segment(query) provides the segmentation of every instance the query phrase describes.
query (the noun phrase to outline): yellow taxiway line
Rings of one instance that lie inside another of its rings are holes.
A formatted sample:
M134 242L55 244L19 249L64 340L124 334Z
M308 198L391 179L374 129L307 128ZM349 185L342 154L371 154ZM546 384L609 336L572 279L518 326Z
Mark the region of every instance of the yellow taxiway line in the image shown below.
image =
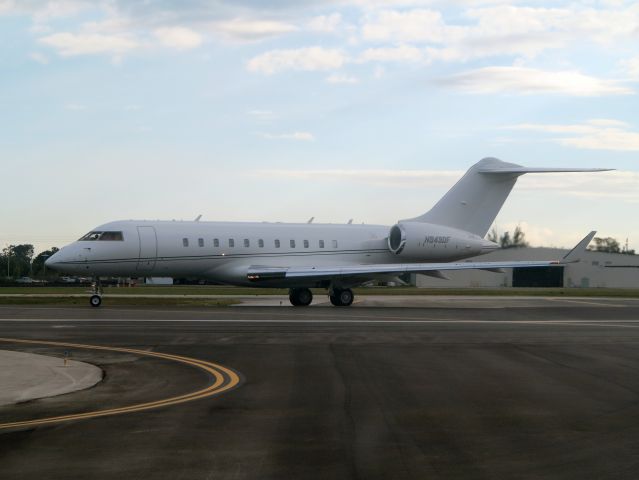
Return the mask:
M47 341L6 338L0 338L0 342L23 344L35 344L69 348L110 351L145 356L154 357L185 364L204 371L214 378L214 382L207 387L190 393L154 401L115 408L37 419L5 423L0 423L0 430L13 428L28 427L85 419L136 412L179 404L204 398L218 395L235 387L240 384L240 376L234 371L221 365L206 361L182 356L136 349Z

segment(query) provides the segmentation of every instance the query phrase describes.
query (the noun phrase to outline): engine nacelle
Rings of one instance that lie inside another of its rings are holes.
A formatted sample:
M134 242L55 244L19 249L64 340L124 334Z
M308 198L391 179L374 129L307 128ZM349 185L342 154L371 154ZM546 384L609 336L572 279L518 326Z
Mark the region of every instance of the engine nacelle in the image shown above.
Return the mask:
M417 261L421 260L428 261L448 261L465 258L487 252L494 249L495 244L471 233L447 227L419 222L401 222L391 227L388 237L388 247L391 252L403 259Z

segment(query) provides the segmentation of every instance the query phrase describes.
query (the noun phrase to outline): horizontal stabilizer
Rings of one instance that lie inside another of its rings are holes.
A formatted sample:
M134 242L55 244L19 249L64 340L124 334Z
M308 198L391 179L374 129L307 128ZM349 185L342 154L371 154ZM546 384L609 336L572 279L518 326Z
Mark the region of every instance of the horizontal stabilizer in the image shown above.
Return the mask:
M541 167L537 168L521 167L507 167L501 168L498 167L494 168L481 168L477 170L479 173L504 174L515 174L519 175L527 173L555 173L578 172L595 172L610 171L615 169L595 168L547 168Z

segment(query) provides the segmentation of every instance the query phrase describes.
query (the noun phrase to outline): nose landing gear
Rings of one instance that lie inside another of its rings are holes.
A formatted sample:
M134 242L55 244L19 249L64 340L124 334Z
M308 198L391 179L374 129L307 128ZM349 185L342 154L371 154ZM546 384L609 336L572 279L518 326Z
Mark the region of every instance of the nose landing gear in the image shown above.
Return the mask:
M100 307L102 300L102 288L100 278L96 277L93 283L92 288L92 294L90 298L90 305L93 307Z

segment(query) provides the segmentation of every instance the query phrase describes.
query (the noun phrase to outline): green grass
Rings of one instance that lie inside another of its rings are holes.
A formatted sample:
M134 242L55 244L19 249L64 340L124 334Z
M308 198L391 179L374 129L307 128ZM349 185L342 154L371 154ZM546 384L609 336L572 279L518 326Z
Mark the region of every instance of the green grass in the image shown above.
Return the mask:
M354 289L356 295L420 295L424 296L441 295L500 296L555 296L578 297L616 297L639 298L639 289L581 288L434 288L399 287L363 287ZM133 295L229 295L246 296L269 295L288 295L288 289L231 287L223 286L152 286L141 285L134 287L104 287L104 294ZM53 296L59 295L88 295L91 289L87 286L77 287L28 287L0 287L0 294L16 295L23 294L45 294ZM321 289L313 289L314 295L325 295L327 290Z
M214 307L225 307L241 303L237 300L231 299L210 299L176 298L142 298L138 297L124 298L105 297L104 302L108 302L108 305L119 306L156 306L160 307L175 306ZM0 297L0 305L76 305L90 307L88 297L62 297L53 295L49 297Z

